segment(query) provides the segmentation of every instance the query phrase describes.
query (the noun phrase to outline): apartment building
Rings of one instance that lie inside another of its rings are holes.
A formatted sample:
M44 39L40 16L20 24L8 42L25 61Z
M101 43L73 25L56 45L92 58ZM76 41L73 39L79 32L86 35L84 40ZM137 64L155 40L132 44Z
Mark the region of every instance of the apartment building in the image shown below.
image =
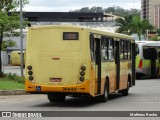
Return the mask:
M154 27L159 28L160 28L160 0L141 0L141 17L142 19L146 19L149 20L149 21Z

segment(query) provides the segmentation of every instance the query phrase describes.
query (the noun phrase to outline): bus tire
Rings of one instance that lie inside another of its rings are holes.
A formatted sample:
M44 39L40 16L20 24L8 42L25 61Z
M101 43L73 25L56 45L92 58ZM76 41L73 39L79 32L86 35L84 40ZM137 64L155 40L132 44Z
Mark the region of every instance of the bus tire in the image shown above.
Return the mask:
M108 81L106 81L106 83L104 87L104 94L100 96L99 97L99 101L102 102L107 102L107 101L109 97L109 88Z
M127 96L129 92L129 83L128 81L127 88L123 90L122 89L122 94L123 96Z
M64 102L66 97L65 95L59 94L54 94L50 93L46 95L48 95L48 100L51 102Z

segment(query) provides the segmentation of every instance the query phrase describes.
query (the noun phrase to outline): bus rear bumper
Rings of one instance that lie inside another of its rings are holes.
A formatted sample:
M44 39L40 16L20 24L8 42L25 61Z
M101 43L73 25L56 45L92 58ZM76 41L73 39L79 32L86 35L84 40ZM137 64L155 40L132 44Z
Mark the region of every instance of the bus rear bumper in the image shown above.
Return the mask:
M43 94L44 92L44 94L47 93L55 92L66 93L89 93L90 95L90 82L91 81L87 80L84 82L80 84L75 85L59 86L49 85L35 84L31 82L28 80L26 80L25 83L25 88L26 92L31 93Z

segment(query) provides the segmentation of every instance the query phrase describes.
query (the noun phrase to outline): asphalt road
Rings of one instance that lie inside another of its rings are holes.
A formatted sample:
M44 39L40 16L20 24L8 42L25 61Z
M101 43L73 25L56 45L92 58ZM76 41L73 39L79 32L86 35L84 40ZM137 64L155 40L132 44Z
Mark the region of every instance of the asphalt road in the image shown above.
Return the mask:
M160 111L160 79L144 79L142 80L136 80L136 86L132 87L129 91L129 95L124 97L120 94L111 94L109 100L105 103L100 103L93 99L67 97L66 101L61 103L50 103L48 100L46 95L22 95L4 96L0 96L0 111Z
M81 98L77 98L67 97L66 101L61 103L50 103L48 100L46 95L20 95L4 96L0 96L0 111L83 111L134 111L160 111L160 79L139 79L141 80L136 80L136 86L130 88L128 96L123 96L120 94L111 94L109 100L105 103L100 103L93 99ZM137 120L141 119L150 120L160 120L160 118L154 117L145 118L147 117L141 117L135 118L131 117L112 117L114 118L109 118L109 120L119 119L122 120ZM7 72L11 72L10 71L14 73L16 71L20 75L20 71L18 67L12 67L10 68L9 66L5 68L6 73ZM74 117L63 117L60 119L70 120L74 119ZM91 120L96 120L97 118L95 117L88 117L84 119ZM97 119L101 120L103 119L105 120L107 119L106 117L102 117ZM81 120L82 117L78 118L77 119ZM25 119L29 119L31 118L27 118Z

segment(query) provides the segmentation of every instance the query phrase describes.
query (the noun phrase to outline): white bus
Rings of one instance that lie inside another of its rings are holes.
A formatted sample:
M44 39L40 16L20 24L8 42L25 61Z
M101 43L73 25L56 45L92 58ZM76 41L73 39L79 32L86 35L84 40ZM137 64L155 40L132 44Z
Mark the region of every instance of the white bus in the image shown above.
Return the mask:
M160 65L160 61L157 57L157 51L160 50L160 41L137 41L136 44L136 78L139 78L143 76L158 77L160 76L160 71L159 69Z

